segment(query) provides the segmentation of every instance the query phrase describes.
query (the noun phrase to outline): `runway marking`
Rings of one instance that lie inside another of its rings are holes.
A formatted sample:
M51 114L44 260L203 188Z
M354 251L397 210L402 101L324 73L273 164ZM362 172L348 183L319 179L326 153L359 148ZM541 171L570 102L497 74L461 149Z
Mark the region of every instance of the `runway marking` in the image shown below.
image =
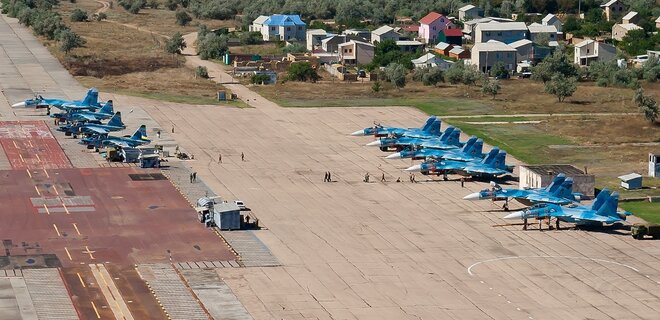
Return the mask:
M101 319L101 318L98 311L96 306L95 305L93 301L91 301L91 304L94 310L97 317L97 319Z
M34 187L38 195L41 196L41 194L37 186L35 185Z
M79 274L81 273L76 273L80 281L81 285L85 288L86 286L83 280L81 275Z
M96 280L96 282L100 284L102 280L104 285L99 287L103 296L105 297L111 310L117 319L132 320L134 319L121 294L117 288L111 276L103 264L89 264L93 276ZM106 280L107 277L110 281Z
M72 258L68 249L66 248L68 247L64 247L66 253L70 261L71 260L72 262Z
M473 264L467 268L467 273L472 276L476 275L472 271L473 268L483 263L500 261L504 260L521 259L535 258L550 259L572 259L587 260L595 262L606 263L612 264L625 267L634 271L640 274L642 273L636 268L629 265L624 264L613 261L595 258L582 257L566 256L555 256L548 255L544 256L515 256L496 258L480 261Z
M93 255L92 254L96 252L94 251L90 251L88 247L89 246L85 246L86 251L83 251L83 253L85 253L89 254L90 258L91 259L95 259Z
M15 148L18 149L18 147L16 143L16 141L12 141L14 145Z
M35 153L35 156L40 163L41 161L41 160L38 154Z
M51 178L50 177L46 169L44 168L43 170L47 177L47 178Z
M25 163L25 161L22 155L22 154L19 153L19 158L20 156L21 161Z
M45 203L44 205L43 205L48 215L50 215L50 212L47 206L46 205Z
M56 225L57 224L53 224L53 226L58 236L62 236L61 235Z
M32 177L31 173L29 169L26 169L26 171L30 178L32 179Z
M72 223L72 224L78 235L82 235L81 234L79 230L76 223Z

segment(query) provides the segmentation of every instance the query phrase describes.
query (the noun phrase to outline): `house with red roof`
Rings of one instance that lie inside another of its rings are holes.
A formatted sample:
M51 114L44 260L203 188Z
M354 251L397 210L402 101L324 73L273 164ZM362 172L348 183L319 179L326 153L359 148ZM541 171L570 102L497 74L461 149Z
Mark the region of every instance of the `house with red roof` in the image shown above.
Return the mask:
M449 19L443 15L436 12L430 12L430 13L421 19L420 18L419 36L422 42L429 44L434 44L438 42L439 33L443 30L450 28L456 28Z
M443 42L459 46L462 45L463 32L459 29L446 29L442 31L441 31L438 38L440 42Z

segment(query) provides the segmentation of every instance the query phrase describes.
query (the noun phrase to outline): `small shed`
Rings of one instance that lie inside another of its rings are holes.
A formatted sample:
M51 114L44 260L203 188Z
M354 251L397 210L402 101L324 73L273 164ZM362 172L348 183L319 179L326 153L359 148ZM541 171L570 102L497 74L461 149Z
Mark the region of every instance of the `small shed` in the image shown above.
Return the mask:
M660 153L649 153L649 173L649 177L660 177Z
M223 202L214 204L213 208L214 212L213 219L214 224L221 230L235 230L240 229L240 224L241 220L240 213L240 209L235 203L231 202Z
M621 180L621 186L626 189L629 190L639 189L642 188L642 175L641 175L637 173L632 173L617 177Z

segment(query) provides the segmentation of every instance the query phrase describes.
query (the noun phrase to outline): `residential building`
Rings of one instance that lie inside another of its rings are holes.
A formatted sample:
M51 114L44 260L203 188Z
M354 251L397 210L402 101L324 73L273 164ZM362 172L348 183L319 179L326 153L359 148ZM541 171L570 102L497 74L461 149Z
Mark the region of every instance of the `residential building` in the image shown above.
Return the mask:
M452 28L453 25L449 19L443 15L436 12L430 12L430 13L421 19L420 18L419 33L419 37L422 42L429 44L434 44L438 42L438 37L440 32L448 28Z
M639 15L638 13L634 11L631 11L625 15L622 19L622 24L636 24L639 20Z
M476 27L478 24L494 22L514 22L514 20L509 19L505 18L493 17L486 17L484 18L480 18L467 21L466 20L463 24L463 33L466 34L470 35L474 38L474 31Z
M395 29L389 26L385 25L380 27L376 29L371 32L371 43L374 44L377 42L382 42L386 40L389 40L398 41L401 35L393 30Z
M439 42L435 47L434 45L434 51L445 56L449 56L449 52L454 46L454 45L443 42Z
M533 23L528 26L529 34L529 39L533 42L538 43L539 37L542 35L547 35L548 42L557 41L557 28L553 25L544 25L536 23Z
M396 41L397 46L399 47L402 52L414 52L423 48L424 44L421 42L414 40L398 40L400 41Z
M478 17L483 17L483 10L473 5L467 5L460 8L459 9L459 20L461 21L465 21L477 18Z
M371 41L371 34L372 33L367 30L355 29L347 29L342 32L343 35L345 35L352 40L355 40L369 42Z
M462 30L458 29L446 29L442 31L441 31L438 38L439 42L443 42L456 45L462 45L463 34Z
M339 48L340 62L345 65L359 65L366 64L370 63L373 59L374 55L374 45L370 43L354 40L352 40L338 45Z
M449 51L449 57L457 59L469 59L470 57L470 51L463 48L459 46L455 46L450 50Z
M547 14L542 20L542 25L547 26L551 26L551 25L555 27L557 32L560 33L562 32L562 24L560 20L553 14Z
M418 25L409 25L402 28L403 33L404 32L411 35L413 39L414 38L418 38L419 36L419 30L420 26Z
M313 51L320 48L322 43L322 40L326 38L331 35L333 35L322 29L310 29L306 31L306 47L308 51Z
M533 41L526 39L522 39L509 44L509 46L515 49L517 53L516 56L516 62L527 61L532 61L534 57L534 52Z
M613 20L615 16L619 16L623 14L625 7L623 3L619 0L611 0L606 3L602 5L599 6L604 10L607 22L608 21Z
M321 47L323 51L330 53L338 52L339 48L339 45L348 41L347 36L345 35L332 35L322 40L322 42Z
M511 46L499 41L491 40L484 43L477 43L473 46L471 56L471 63L477 66L478 70L487 74L494 64L498 62L503 62L507 70L511 72L515 70L517 59L517 51Z
M453 63L453 62L445 60L430 52L418 58L411 61L416 68L439 67L443 70L447 70Z
M616 40L621 41L629 31L641 29L643 28L631 23L627 23L625 24L617 24L613 25L612 30L612 38Z
M295 39L303 41L302 40L306 39L306 24L301 20L299 15L286 15L277 14L267 17L264 21L264 16L260 16L254 20L250 30L257 32L261 32L264 41L274 41L276 40L287 41Z
M581 66L585 66L589 65L592 61L610 61L614 59L616 55L616 49L614 46L600 42L591 39L587 39L575 45L574 59L574 63Z
M477 24L474 33L474 43L480 43L487 42L491 40L499 41L507 44L523 39L527 38L528 29L524 22L506 22L502 23L494 22Z

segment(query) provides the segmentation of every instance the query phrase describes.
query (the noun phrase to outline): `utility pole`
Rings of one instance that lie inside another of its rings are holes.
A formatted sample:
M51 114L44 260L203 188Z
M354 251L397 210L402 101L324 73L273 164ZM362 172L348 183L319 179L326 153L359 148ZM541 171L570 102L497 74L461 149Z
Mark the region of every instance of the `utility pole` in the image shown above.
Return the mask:
M581 18L581 0L579 0L578 9L578 17Z

